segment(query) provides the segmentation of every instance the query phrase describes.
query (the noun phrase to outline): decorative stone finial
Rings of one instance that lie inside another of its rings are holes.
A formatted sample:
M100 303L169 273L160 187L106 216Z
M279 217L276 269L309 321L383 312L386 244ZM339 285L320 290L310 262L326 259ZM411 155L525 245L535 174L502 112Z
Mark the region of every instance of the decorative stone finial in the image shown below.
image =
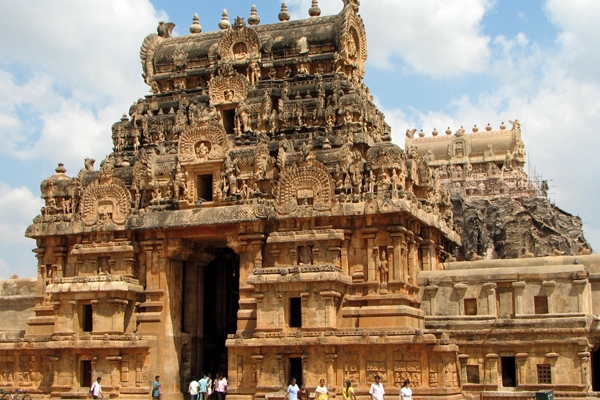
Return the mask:
M479 131L479 127L478 129L477 125L474 125L472 129L473 134L474 133L477 133Z
M257 9L256 5L252 5L251 9L251 13L248 19L248 21L249 25L254 26L258 25L260 22L260 18L257 13Z
M218 25L218 27L222 30L227 30L231 28L231 24L228 18L228 14L227 9L224 9L222 14L222 18Z
M438 132L436 128L434 128L433 132L432 130L432 135L434 136L438 136Z
M201 33L202 29L201 25L199 23L199 18L197 13L195 13L193 17L193 22L189 29L190 31L190 33L195 34Z
M488 123L486 127L486 131L490 131L492 130L492 126Z
M58 163L58 165L55 171L58 174L65 174L66 172L66 168L65 168L63 163Z
M281 6L281 10L278 16L279 20L282 22L286 22L290 20L290 14L288 11L287 5L284 1Z
M448 127L446 131L445 130L446 135L451 135L452 133L452 131L450 127Z
M424 137L425 135L424 131L423 130L422 128L418 134L419 137Z
M318 6L318 0L312 0L312 4L309 10L309 13L310 17L316 17L320 16L321 12L321 10Z
M504 122L502 122L500 126L501 131L502 130L505 130L506 128L506 126Z

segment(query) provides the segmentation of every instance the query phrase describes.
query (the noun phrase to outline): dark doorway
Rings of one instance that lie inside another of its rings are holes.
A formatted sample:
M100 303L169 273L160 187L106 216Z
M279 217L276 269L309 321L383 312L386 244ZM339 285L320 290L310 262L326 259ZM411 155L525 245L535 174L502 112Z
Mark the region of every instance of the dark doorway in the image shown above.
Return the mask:
M508 357L501 357L502 377L502 385L505 387L516 387L517 383L516 378L516 360L514 356Z
M235 334L237 327L237 314L239 307L239 258L232 250L228 249L215 249L216 257L213 261L201 269L204 273L203 346L202 350L203 370L207 373L227 373L227 351L225 344L228 334Z
M596 347L592 353L591 361L592 365L592 390L596 392L596 391L600 391L600 347Z
M289 326L293 328L298 328L302 327L302 319L301 298L299 297L290 297L289 312Z
M83 360L81 363L81 387L91 387L92 383L92 368L91 361L89 360Z
M290 382L292 378L295 378L297 382L298 386L301 386L303 382L302 376L302 360L301 358L291 357L293 358L289 358L289 371L288 382Z

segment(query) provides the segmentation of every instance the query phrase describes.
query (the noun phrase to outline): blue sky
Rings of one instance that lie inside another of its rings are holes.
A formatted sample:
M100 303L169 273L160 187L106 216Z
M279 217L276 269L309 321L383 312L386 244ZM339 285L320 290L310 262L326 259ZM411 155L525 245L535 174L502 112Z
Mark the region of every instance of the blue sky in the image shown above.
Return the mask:
M596 157L600 136L595 132L600 123L600 2L592 0L561 1L557 0L363 0L360 9L367 32L369 56L365 80L392 129L394 141L402 147L405 129L414 128L425 130L495 125L518 117L521 122L530 167L551 181L551 198L559 207L584 219L586 236L594 248L600 249L600 217L595 204L600 195L600 157ZM0 279L16 274L22 277L36 275L35 241L24 238L23 232L42 206L39 187L41 180L52 174L58 162L64 162L69 176L76 176L86 156L101 161L111 150L110 127L139 98L149 93L141 77L139 49L145 36L155 31L159 20L175 22L175 35L186 35L194 13L198 13L204 31L216 30L224 7L232 20L238 15L248 18L252 4L256 4L262 24L277 22L281 2L269 0L250 1L228 0L210 2L185 0L105 0L101 2L83 2L79 0L5 0L0 3L0 211ZM307 18L311 0L291 0L287 2L293 19ZM335 14L342 9L342 0L319 0L323 15Z

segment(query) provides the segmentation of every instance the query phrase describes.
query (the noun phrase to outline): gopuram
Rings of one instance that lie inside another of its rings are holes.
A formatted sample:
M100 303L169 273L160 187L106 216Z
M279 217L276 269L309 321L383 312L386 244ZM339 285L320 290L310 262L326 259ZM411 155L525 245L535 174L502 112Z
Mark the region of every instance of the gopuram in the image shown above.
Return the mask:
M226 374L230 400L281 399L291 377L306 384L312 394L320 379L325 379L332 397L339 396L344 380L351 380L359 399L366 400L374 375L380 375L388 396L397 396L402 381L410 379L416 399L515 398L532 398L538 390L555 389L556 397L593 398L600 362L594 355L600 341L600 257L569 252L548 257L454 261L462 241L453 213L452 183L458 168L438 169L443 162L407 139L407 151L391 142L391 132L363 82L367 54L366 35L357 0L345 0L339 15L322 16L315 0L306 20L291 21L284 2L276 24L262 25L254 7L246 21L238 16L232 24L225 13L217 31L204 33L195 17L188 36L172 37L173 24L160 22L157 33L146 36L141 47L142 74L152 93L137 101L112 128L113 151L96 170L92 159L72 178L62 164L40 186L45 205L25 234L36 241L38 276L36 282L4 282L0 305L6 313L20 297L28 299L20 313L30 313L0 335L0 388L25 389L41 398L84 399L95 376L102 376L103 392L112 398L147 399L154 376L160 374L164 400L182 399L190 379L205 372ZM495 168L513 167L508 185L527 185L519 153L506 164L507 154L492 146ZM461 134L447 136L458 161ZM586 242L572 248L589 254ZM502 188L485 186L485 195ZM462 141L464 156L471 141ZM481 169L472 161L474 174Z

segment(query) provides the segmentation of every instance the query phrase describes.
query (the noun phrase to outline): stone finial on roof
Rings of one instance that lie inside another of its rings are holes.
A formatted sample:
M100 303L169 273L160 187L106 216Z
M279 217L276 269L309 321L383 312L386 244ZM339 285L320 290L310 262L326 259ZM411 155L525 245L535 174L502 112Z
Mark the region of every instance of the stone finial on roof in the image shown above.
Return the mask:
M227 9L224 9L222 14L222 18L220 22L218 23L218 27L222 30L227 30L231 28L231 24L228 18L228 14Z
M251 9L251 13L248 19L248 21L249 25L254 26L258 25L260 22L260 17L258 16L257 9L256 5L252 5Z
M502 122L500 126L501 131L502 130L505 130L506 128L506 126L504 122Z
M282 22L286 22L290 20L290 14L288 11L287 5L284 1L281 6L281 10L278 16L279 20Z
M486 127L486 131L491 131L492 129L492 127L489 122Z
M445 130L446 135L450 135L452 134L452 130L449 126L446 131Z
M318 5L318 0L312 0L312 4L309 10L309 13L310 17L316 17L320 16L321 12L321 10Z
M202 32L202 28L200 24L199 23L199 18L197 13L195 13L193 17L193 22L189 29L191 34L197 34Z

